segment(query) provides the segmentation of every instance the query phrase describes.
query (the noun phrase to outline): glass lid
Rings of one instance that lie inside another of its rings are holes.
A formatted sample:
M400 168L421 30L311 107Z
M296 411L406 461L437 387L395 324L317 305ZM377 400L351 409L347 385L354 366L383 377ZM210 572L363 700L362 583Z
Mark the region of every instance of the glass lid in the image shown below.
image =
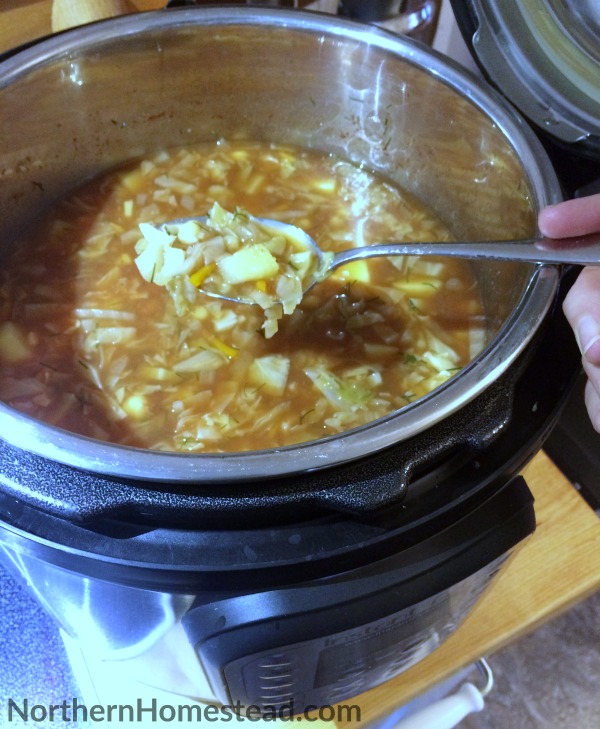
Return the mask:
M462 32L488 77L532 122L552 136L567 143L580 143L600 149L600 2L596 0L501 0L453 0L453 7Z

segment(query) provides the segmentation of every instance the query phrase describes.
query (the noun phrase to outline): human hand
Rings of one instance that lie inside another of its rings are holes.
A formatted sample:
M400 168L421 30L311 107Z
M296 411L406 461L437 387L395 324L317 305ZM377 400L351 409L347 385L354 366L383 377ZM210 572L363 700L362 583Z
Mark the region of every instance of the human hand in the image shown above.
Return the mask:
M585 404L595 430L600 432L600 266L584 268L567 295L563 304L564 313L575 334L582 356L583 367L588 379L585 391ZM600 231L600 193L591 196L570 200L547 207L540 212L538 223L541 233L548 237L572 237Z

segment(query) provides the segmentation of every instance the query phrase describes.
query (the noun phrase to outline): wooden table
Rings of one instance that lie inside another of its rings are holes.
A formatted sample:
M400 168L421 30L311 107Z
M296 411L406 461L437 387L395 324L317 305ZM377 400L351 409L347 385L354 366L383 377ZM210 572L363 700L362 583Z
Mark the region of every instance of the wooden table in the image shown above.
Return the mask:
M346 703L357 703L361 706L363 722L383 716L481 657L495 652L600 589L600 520L544 453L539 453L524 470L524 476L536 499L537 530L516 553L464 623L437 651L397 678ZM3 0L0 4L0 52L50 32L51 0ZM131 0L137 10L150 10L163 7L163 0Z

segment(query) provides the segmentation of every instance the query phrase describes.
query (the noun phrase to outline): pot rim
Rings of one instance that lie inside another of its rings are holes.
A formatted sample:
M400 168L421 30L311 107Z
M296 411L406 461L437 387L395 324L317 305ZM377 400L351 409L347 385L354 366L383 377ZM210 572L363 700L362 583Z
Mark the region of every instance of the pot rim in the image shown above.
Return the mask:
M457 375L424 397L400 410L360 427L330 437L269 450L228 453L189 454L146 450L95 440L43 423L0 402L0 431L2 439L14 446L80 470L146 481L215 483L226 481L244 481L292 475L336 466L367 456L419 434L454 413L481 393L513 363L527 346L549 311L558 287L559 269L553 266L533 266L530 281L519 303L486 348ZM383 29L334 16L305 11L251 7L237 8L195 7L156 11L113 18L63 32L16 53L0 64L0 88L53 59L82 48L118 37L122 39L166 27L197 25L269 25L303 31L316 31L349 39L390 52L432 75L464 97L490 118L517 152L534 199L534 212L561 199L560 187L554 170L540 142L525 122L503 97L452 60L408 38L395 35Z

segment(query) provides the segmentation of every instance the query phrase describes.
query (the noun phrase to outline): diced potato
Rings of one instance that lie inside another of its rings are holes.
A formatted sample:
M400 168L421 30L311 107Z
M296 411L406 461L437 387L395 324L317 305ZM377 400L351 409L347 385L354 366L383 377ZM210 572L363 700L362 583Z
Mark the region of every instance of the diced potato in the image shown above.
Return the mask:
M5 322L0 325L0 361L6 364L15 364L25 361L31 357L32 353L27 341L26 335L18 326L11 322Z
M367 262L358 260L347 264L336 270L332 277L344 281L355 281L365 283L370 283L370 277L369 268Z
M290 366L290 362L289 358L279 355L267 355L254 360L249 369L249 380L252 385L263 388L266 393L279 396L283 395L287 382Z
M137 419L140 419L146 416L147 412L147 403L145 398L141 395L133 395L128 397L123 404L123 408L127 414Z
M271 278L277 275L279 271L279 266L276 259L263 244L253 244L220 259L218 263L219 270L227 283L234 284Z
M124 175L121 179L122 184L130 191L135 192L143 185L144 181L144 176L141 171L135 170Z

